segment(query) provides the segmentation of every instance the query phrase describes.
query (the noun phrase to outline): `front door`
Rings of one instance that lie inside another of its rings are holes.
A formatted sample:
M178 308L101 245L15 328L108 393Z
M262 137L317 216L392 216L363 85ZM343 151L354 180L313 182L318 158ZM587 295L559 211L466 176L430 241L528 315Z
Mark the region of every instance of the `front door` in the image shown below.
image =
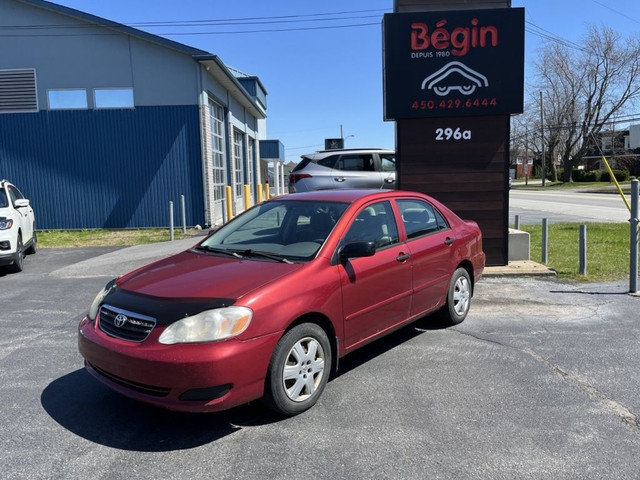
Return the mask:
M404 243L399 243L398 231L390 203L385 201L372 204L362 209L354 220L343 240L343 244L362 241L372 241L376 243L376 253L370 257L348 259L340 268L341 284L343 296L344 326L345 337L344 346L347 351L356 347L382 332L408 319L411 300L411 261Z

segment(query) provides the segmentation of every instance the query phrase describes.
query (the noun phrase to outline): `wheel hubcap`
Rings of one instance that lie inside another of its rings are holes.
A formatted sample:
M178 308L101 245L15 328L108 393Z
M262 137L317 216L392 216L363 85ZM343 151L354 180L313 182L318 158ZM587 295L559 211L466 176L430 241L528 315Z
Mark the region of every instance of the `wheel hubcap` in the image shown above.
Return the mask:
M461 277L456 281L454 290L453 299L454 309L457 315L461 316L468 310L470 302L470 285L468 279Z
M324 372L324 351L320 343L315 338L307 337L298 341L291 349L288 353L282 376L284 388L287 395L293 401L300 402L305 400L312 396L321 382Z

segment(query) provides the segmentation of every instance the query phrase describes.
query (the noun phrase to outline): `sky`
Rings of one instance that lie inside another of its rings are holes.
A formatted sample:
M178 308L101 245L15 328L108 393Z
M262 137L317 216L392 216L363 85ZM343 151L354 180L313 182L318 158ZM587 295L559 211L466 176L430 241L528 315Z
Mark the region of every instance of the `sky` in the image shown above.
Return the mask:
M395 123L383 119L381 20L385 13L392 13L394 0L325 0L321 1L247 0L58 0L54 2L174 40L218 55L226 65L258 77L267 91L267 138L280 140L285 145L285 162L298 161L301 155L325 148L323 139L345 137L345 147L395 148ZM512 7L525 7L525 91L532 80L532 67L541 46L550 37L576 43L583 37L589 25L609 26L623 36L640 35L640 2L636 0L512 0Z

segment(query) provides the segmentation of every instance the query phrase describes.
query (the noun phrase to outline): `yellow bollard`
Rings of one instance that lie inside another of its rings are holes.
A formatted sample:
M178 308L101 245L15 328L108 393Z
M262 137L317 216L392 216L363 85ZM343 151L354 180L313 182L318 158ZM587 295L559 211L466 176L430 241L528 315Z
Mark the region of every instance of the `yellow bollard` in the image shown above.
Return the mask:
M270 194L269 185L268 181L266 182L265 183L265 195L266 199L268 199L270 198Z
M225 193L226 211L227 221L231 220L233 218L232 199L232 190L231 186L226 186L225 189Z
M262 184L258 184L257 187L257 195L258 203L261 203L263 200L263 189Z
M610 176L611 180L615 185L618 191L628 210L631 212L631 207L615 176L609 164L609 163L604 155L602 155L602 159Z
M244 207L245 211L249 209L251 205L251 197L250 186L246 183L243 187Z

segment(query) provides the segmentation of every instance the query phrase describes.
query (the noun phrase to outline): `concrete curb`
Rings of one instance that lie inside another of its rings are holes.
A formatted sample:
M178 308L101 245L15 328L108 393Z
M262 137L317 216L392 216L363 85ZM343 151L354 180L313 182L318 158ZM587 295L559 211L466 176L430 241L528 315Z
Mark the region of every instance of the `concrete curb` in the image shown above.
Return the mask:
M494 266L486 267L484 271L484 277L490 277L517 276L519 277L534 276L554 277L557 276L556 272L544 265L528 260L524 260L520 261L511 261L505 266Z

